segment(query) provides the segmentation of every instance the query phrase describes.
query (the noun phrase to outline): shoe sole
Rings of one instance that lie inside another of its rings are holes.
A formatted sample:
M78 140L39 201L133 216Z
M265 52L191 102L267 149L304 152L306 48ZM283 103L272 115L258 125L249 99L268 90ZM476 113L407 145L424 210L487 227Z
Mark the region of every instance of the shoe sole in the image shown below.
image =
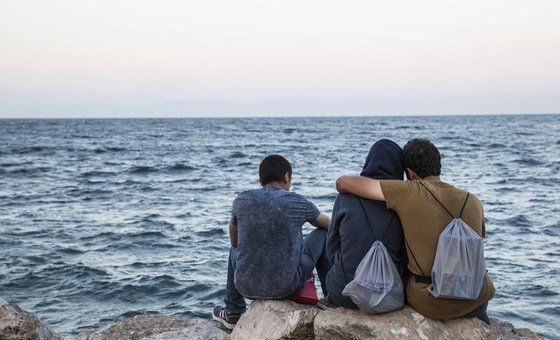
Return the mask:
M233 330L236 324L231 324L229 323L225 320L214 315L213 314L213 319L216 321L220 322L222 324L228 329Z

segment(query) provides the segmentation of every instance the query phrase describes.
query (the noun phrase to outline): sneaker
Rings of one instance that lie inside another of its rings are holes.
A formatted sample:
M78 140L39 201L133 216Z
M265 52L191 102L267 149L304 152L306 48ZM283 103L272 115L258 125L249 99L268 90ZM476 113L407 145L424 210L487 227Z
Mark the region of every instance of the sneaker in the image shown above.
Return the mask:
M231 330L233 330L241 315L240 314L230 313L227 312L225 307L217 306L213 309L213 319L220 322L227 328Z

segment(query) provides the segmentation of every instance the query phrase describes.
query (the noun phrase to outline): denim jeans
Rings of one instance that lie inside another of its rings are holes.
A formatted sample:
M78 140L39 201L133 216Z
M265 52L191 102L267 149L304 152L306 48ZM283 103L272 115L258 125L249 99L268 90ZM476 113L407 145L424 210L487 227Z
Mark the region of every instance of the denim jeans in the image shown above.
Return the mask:
M326 239L326 231L322 229L315 229L305 237L303 245L304 249L298 265L297 272L301 285L308 279L312 271L316 266L323 293L326 297L327 293L325 282L327 274L332 265L327 258L325 249ZM236 267L236 263L238 250L232 247L229 254L228 265L226 293L224 301L228 313L241 314L246 310L246 303L244 298L234 285L234 275Z

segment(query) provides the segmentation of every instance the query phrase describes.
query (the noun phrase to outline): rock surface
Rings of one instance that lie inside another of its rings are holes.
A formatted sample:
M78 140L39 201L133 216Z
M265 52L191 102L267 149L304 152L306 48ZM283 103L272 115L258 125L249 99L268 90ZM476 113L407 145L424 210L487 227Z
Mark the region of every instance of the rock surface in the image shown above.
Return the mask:
M97 331L86 331L78 334L78 340L96 340L121 339L125 340L214 339L366 339L511 339L542 339L529 329L517 329L509 323L494 319L490 326L477 319L464 318L446 321L439 321L426 318L407 306L400 310L391 313L375 315L364 314L357 310L342 308L322 310L314 306L300 304L290 301L256 300L251 303L247 312L242 316L231 335L223 329L218 322L204 319L175 316L156 316L144 315L122 320ZM47 340L61 340L62 338L46 326L34 315L0 298L0 339Z
M11 339L34 340L61 340L62 338L40 321L37 316L22 309L18 306L14 304L10 304L0 297L0 339Z
M315 318L320 311L317 307L301 304L286 300L256 300L251 303L247 312L242 315L231 335L231 340L260 339L314 339L313 323Z
M158 316L140 315L114 323L103 329L98 331L82 332L78 335L78 340L145 340L150 339L159 340L182 339L196 340L219 339L229 339L229 334L223 330L219 328L218 323L214 321L197 318L193 318L174 316Z
M390 313L375 315L364 314L357 310L340 308L321 311L315 319L314 328L314 334L317 339L445 339L539 339L541 338L528 329L515 329L512 325L494 320L495 324L489 326L477 318L464 318L445 321L440 321L427 318L416 312L410 307L406 306L400 310Z

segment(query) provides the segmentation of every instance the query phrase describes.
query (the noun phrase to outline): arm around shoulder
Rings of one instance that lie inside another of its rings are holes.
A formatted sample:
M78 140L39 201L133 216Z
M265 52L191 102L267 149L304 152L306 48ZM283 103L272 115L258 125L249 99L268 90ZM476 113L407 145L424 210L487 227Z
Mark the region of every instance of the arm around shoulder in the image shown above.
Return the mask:
M340 176L336 181L336 188L338 192L343 193L350 193L364 198L381 201L385 201L385 198L383 194L379 180L361 176Z

